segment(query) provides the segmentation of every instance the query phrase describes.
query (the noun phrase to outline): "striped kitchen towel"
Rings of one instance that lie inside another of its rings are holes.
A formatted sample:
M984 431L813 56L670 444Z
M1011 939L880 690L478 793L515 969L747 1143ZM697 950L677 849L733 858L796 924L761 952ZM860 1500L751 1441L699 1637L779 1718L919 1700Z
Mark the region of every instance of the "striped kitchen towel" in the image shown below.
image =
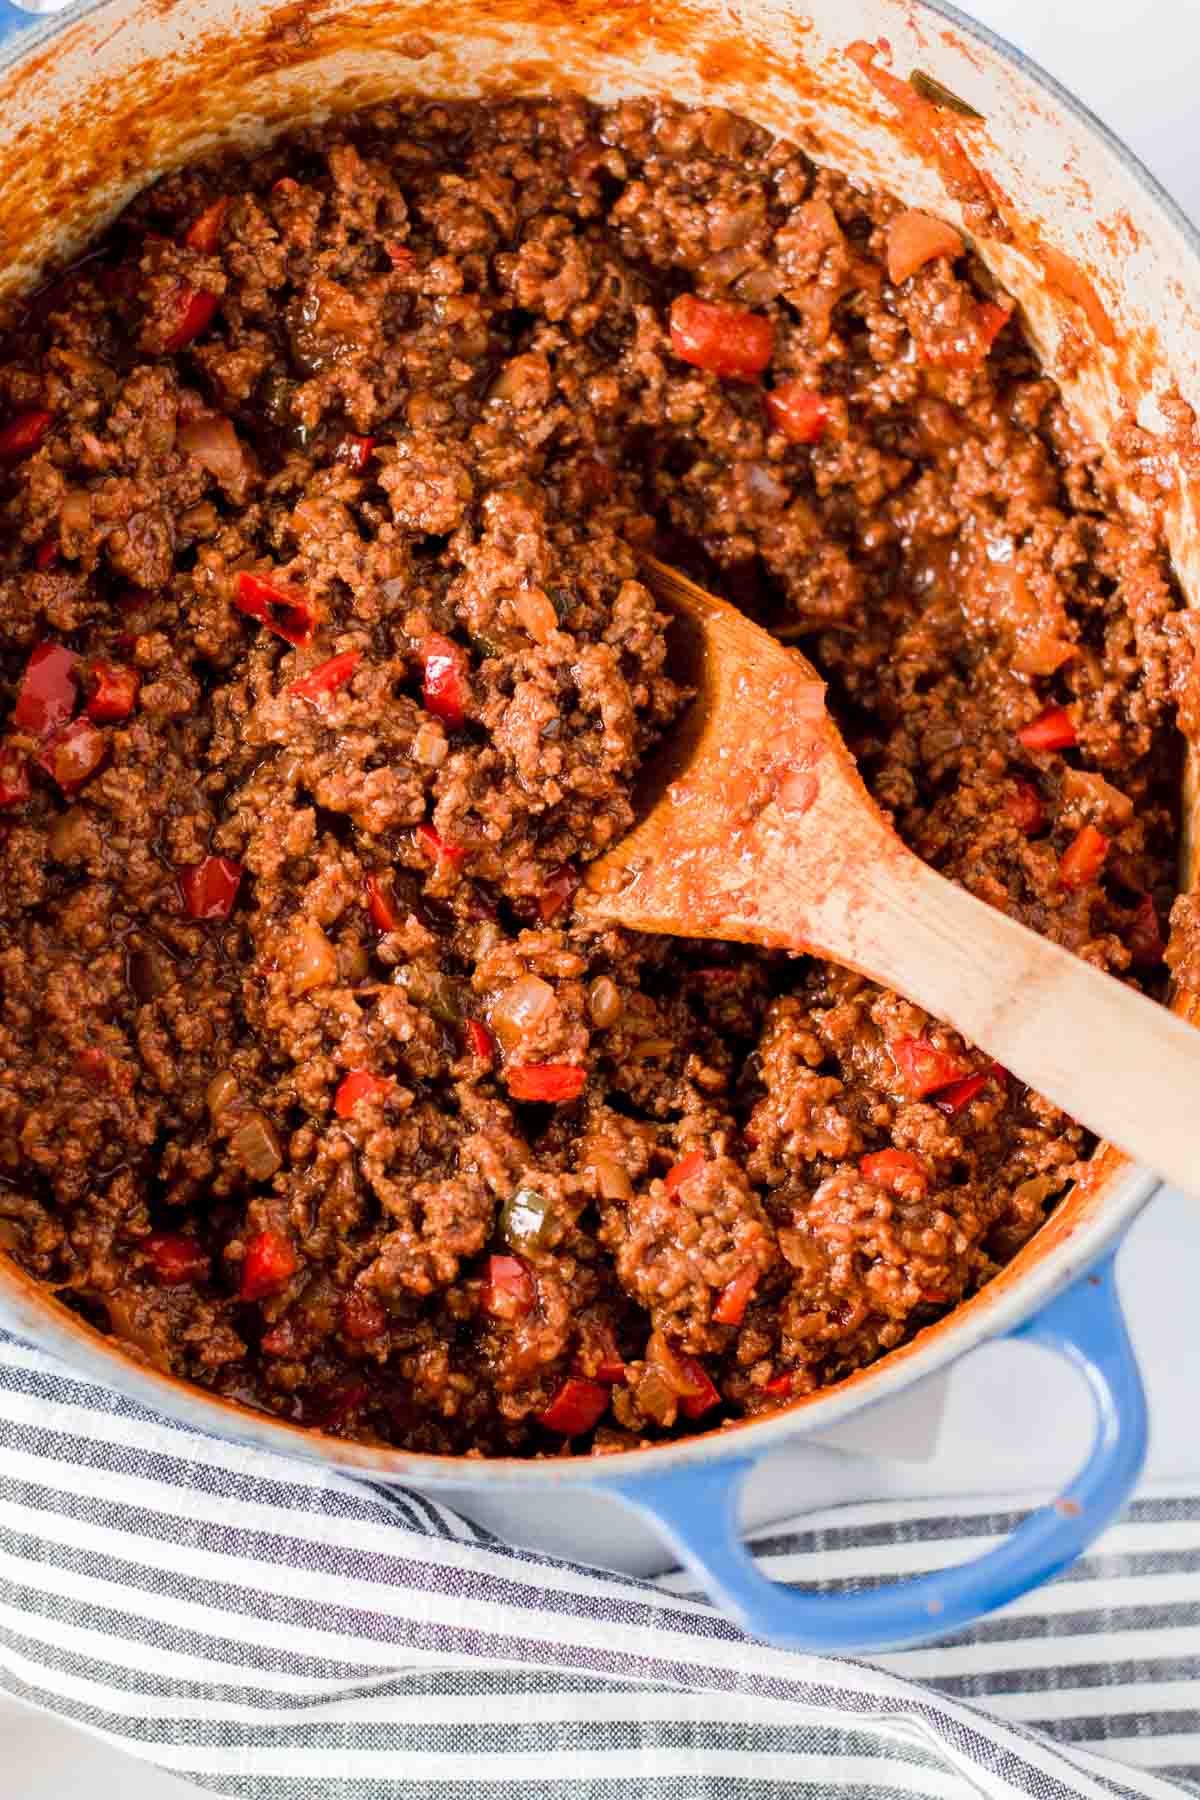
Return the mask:
M1200 1791L1200 1496L1168 1491L1146 1495L1076 1570L951 1643L864 1662L776 1651L745 1638L677 1577L650 1584L512 1549L431 1500L341 1476L186 1430L0 1332L0 1680L6 1690L212 1791L265 1800L627 1800L958 1800L962 1796L1105 1800ZM978 1551L1013 1521L994 1501L939 1515L934 1504L841 1507L762 1540L758 1551L774 1576L808 1583L853 1584L925 1569Z

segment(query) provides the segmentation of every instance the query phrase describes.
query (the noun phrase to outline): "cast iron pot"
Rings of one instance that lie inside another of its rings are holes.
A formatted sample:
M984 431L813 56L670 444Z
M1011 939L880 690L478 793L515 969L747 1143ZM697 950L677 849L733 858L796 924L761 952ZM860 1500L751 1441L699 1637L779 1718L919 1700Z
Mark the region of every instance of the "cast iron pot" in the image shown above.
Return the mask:
M298 122L407 91L446 96L575 89L599 100L660 91L686 102L727 104L805 146L813 156L956 220L1022 307L1027 329L1097 442L1105 443L1118 416L1131 410L1150 428L1163 426L1156 399L1169 389L1200 396L1194 295L1200 294L1200 239L1151 178L1095 118L1018 54L938 0L770 0L463 0L95 0L40 18L0 0L0 290L27 285L50 258L69 258L148 180L225 140L258 141ZM476 1462L353 1445L284 1423L176 1381L88 1326L0 1256L0 1309L7 1324L92 1374L193 1426L357 1474L461 1496L517 1490L569 1503L582 1487L603 1491L650 1519L711 1595L747 1630L780 1644L838 1653L895 1647L948 1633L1053 1575L1081 1552L1127 1500L1145 1455L1145 1401L1114 1291L1110 1259L1123 1233L1156 1189L1156 1180L1105 1146L1038 1234L985 1290L871 1368L770 1418L604 1459ZM758 1573L737 1534L738 1493L750 1469L786 1441L832 1426L918 1381L986 1340L1006 1335L1039 1342L1067 1357L1084 1374L1095 1404L1095 1440L1085 1465L1057 1501L1031 1513L1000 1547L960 1567L859 1594L822 1596L775 1585ZM846 47L884 39L879 63L902 78L919 68L984 114L982 123L940 116L1002 195L1014 232L973 231L943 180L946 163L898 127L895 108L868 84ZM1196 594L1196 489L1165 443L1172 553L1185 590ZM1185 842L1193 842L1194 772L1190 750L1184 797Z

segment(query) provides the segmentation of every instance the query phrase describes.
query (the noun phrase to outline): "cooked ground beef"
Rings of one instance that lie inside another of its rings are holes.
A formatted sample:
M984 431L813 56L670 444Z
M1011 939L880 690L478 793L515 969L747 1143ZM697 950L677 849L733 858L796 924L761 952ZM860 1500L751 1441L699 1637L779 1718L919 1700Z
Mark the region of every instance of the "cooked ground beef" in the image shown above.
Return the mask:
M138 198L94 256L2 321L0 745L0 1242L27 1269L149 1361L252 1405L346 1436L456 1454L609 1449L775 1407L870 1362L979 1286L1035 1231L1091 1146L1081 1128L903 998L818 961L584 927L572 917L579 870L628 828L634 776L686 704L634 551L653 544L813 657L874 796L920 855L995 905L1123 979L1159 983L1177 832L1174 708L1192 667L1161 542L1129 517L985 274L947 233L723 111L557 101L393 106L174 174Z

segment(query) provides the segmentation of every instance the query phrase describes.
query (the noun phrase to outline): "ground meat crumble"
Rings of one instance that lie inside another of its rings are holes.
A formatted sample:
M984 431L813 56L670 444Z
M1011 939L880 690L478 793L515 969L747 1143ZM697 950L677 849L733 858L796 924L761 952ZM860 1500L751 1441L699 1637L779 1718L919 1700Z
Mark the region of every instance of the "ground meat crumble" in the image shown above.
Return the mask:
M977 894L1104 969L1159 991L1177 838L1174 709L1192 676L1192 647L1159 538L1120 512L1100 461L956 234L722 111L559 101L396 105L172 175L139 197L93 256L5 319L0 362L0 912L0 1244L67 1302L153 1364L281 1416L351 1437L452 1454L613 1450L776 1407L869 1363L977 1288L1034 1233L1091 1146L1082 1129L905 999L817 961L581 926L572 913L581 868L629 827L634 774L681 713L663 620L638 575L637 548L653 545L812 656L871 790L918 854Z

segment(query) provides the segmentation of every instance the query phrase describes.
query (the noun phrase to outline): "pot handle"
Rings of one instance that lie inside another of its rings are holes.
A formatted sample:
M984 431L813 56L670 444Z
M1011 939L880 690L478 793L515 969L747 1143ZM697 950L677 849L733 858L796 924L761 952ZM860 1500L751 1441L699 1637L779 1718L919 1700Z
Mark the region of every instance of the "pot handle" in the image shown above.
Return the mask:
M618 1482L614 1488L625 1504L649 1519L713 1598L747 1633L789 1648L838 1654L883 1651L947 1636L1058 1573L1082 1552L1122 1508L1136 1483L1145 1455L1147 1424L1144 1392L1116 1293L1110 1257L1007 1336L1053 1348L1079 1369L1089 1386L1095 1408L1095 1440L1083 1467L1058 1499L1031 1512L1000 1546L966 1563L870 1590L843 1594L811 1594L775 1582L760 1573L739 1532L737 1516L740 1487L758 1459L741 1457Z

